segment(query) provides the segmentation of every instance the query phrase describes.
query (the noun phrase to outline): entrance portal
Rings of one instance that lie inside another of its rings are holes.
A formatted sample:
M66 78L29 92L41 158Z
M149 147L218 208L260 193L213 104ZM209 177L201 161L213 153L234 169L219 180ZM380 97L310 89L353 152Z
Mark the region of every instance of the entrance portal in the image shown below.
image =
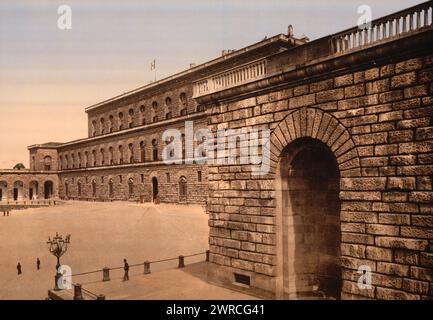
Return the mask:
M282 216L283 281L284 293L288 298L314 298L339 299L341 283L340 254L341 235L340 230L339 171L337 161L328 146L318 140L307 138L303 138L294 141L284 150L280 164L282 196L281 200Z

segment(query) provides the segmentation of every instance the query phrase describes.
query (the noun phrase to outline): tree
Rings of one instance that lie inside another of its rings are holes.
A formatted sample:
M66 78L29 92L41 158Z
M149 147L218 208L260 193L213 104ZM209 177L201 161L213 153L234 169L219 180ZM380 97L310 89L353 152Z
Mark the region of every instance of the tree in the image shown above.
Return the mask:
M21 163L17 163L13 168L14 170L18 170L25 169L25 166Z

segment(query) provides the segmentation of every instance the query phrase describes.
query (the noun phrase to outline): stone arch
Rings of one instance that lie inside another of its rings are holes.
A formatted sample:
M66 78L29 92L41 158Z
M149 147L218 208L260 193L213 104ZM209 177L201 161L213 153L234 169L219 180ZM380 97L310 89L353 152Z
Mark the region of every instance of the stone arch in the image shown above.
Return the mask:
M39 183L37 180L33 179L29 182L29 189L28 196L29 200L37 200L39 195Z
M2 181L4 180L0 181L0 202L3 201L7 201L8 199L8 188L7 190L8 185L7 181Z
M19 180L18 180L14 182L13 187L13 197L14 201L19 201L23 200L24 196L24 185L23 181Z
M340 258L341 236L340 209L341 202L339 195L341 176L361 176L358 151L347 129L334 117L319 109L313 108L302 108L292 112L283 119L272 132L270 139L271 176L275 178L276 204L276 234L277 238L276 285L277 295L292 298L315 296L339 298L341 282L341 267ZM315 259L328 262L324 264L318 263ZM307 252L312 252L311 246L315 254L308 256ZM322 279L334 277L332 281ZM314 272L310 266L314 265Z
M284 148L296 139L307 137L319 140L328 146L335 156L337 160L340 172L344 173L345 176L360 176L360 162L357 148L348 130L333 116L317 108L302 108L287 115L277 126L272 132L270 140L271 167L274 171L279 163L279 158Z

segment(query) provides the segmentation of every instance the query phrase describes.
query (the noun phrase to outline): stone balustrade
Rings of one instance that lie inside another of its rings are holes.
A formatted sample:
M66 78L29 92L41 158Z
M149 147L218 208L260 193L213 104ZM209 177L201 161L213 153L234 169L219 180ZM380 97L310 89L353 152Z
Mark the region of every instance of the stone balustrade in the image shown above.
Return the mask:
M372 21L371 23L351 28L337 34L333 35L332 40L334 53L340 53L345 52L365 46L396 38L405 34L420 31L421 29L432 28L433 1L429 1L418 5Z

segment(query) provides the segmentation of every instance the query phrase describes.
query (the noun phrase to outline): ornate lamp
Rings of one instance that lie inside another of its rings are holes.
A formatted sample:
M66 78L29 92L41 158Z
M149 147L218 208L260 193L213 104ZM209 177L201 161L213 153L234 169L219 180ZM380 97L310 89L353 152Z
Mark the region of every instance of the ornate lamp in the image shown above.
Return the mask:
M49 249L50 253L54 255L57 259L56 269L55 280L55 285L54 290L58 291L62 289L58 287L58 281L62 275L59 271L60 265L61 267L60 261L60 257L64 255L67 251L68 245L70 242L70 235L67 235L64 240L61 235L60 237L56 231L56 236L51 239L49 236L47 243L47 248Z

